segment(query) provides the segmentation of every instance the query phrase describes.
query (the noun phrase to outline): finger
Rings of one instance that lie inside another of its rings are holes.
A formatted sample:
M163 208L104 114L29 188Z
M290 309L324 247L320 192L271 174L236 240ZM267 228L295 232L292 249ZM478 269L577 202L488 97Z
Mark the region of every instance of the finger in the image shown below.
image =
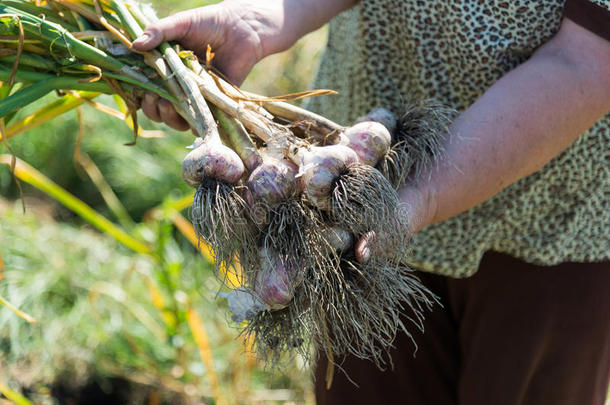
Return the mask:
M179 41L186 37L191 27L192 18L187 12L181 12L160 20L147 26L143 34L133 42L133 46L136 50L145 51L155 48L163 42L175 40Z
M372 246L377 238L375 232L369 232L362 237L360 239L356 244L355 249L355 253L357 261L361 263L366 263L370 259Z
M222 51L218 52L214 60L214 65L235 85L240 86L253 67L262 57L261 53L253 50L257 47L246 43L252 41L252 39L247 39L235 46L225 45Z
M160 99L158 95L148 92L150 93L146 93L142 101L141 108L144 113L147 117L153 121L158 122L162 121L160 113L158 108L158 104Z
M254 64L243 62L236 58L233 63L215 63L216 66L224 75L231 83L237 86L241 86L241 85L251 70Z
M189 124L177 113L171 103L167 100L161 99L158 104L159 113L162 120L164 122L170 127L180 131L184 131L190 128Z

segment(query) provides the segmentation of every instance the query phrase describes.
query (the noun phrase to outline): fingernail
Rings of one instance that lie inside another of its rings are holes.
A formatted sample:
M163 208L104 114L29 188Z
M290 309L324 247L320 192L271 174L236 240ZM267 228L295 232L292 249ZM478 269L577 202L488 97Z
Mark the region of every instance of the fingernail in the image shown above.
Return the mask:
M145 45L152 40L152 36L149 32L145 32L132 43L134 44L141 45Z
M362 263L365 263L369 260L371 255L371 251L369 247L364 247L362 250L361 259Z

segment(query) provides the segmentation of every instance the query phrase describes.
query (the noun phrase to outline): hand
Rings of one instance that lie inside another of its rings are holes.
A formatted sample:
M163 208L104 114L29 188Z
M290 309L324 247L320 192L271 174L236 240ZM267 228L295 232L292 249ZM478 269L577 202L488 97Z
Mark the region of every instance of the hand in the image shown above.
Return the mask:
M152 50L164 41L177 41L186 49L193 51L200 59L204 59L209 44L215 53L213 61L214 66L236 85L240 85L253 66L266 55L286 49L294 43L300 34L298 27L285 28L284 1L275 1L259 2L239 0L231 0L218 4L180 12L148 26L142 36L133 42L133 47L140 51ZM171 127L180 130L186 130L190 127L185 120L179 116L169 101L160 98L153 93L147 93L142 101L142 110L153 121L164 122Z
M408 229L405 230L404 243L407 243L411 236L427 225L431 223L436 214L435 202L433 199L435 193L429 182L422 181L419 185L411 184L405 185L399 192L401 204L395 215L404 216L402 223L407 224ZM375 256L387 257L391 252L392 246L396 246L396 240L387 240L387 235L378 235L372 231L362 236L356 243L354 248L357 261L361 263L366 263L374 252ZM393 114L388 110L384 108L376 108L366 115L357 118L355 123L370 121L382 123L391 132L395 131L397 121Z
M302 36L320 27L340 12L354 5L357 0L268 0L264 1L246 0L226 0L221 3L181 12L161 20L147 27L143 35L132 43L135 50L144 51L153 49L164 41L177 41L186 49L193 51L200 58L204 59L208 44L215 53L213 63L233 84L240 85L255 64L264 57L288 49ZM150 93L145 96L142 102L142 110L152 120L165 123L178 130L185 130L189 128L185 120L177 114L170 102Z
M426 226L432 223L436 215L436 204L434 198L435 194L430 183L424 181L419 185L408 185L399 190L399 194L401 203L401 209L397 211L397 215L404 215L405 222L409 228L405 234L404 243L407 243L412 236ZM384 235L379 236L374 232L368 232L357 241L354 249L357 261L361 263L365 263L370 259L372 254L383 257L388 256L389 252L384 249L391 246L396 242L390 243L384 242Z

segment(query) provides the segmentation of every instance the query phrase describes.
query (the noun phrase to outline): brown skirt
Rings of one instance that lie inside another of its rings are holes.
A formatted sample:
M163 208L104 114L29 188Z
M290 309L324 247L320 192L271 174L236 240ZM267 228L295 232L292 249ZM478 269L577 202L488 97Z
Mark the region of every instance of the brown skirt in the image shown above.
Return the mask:
M414 333L417 349L406 335L399 335L392 351L393 370L379 371L371 362L349 357L336 360L343 372L337 367L330 390L326 389L325 375L327 366L326 359L320 359L315 371L317 405L340 404L478 405L603 405L607 396L610 377L610 263L566 263L550 267L532 265L503 254L488 252L483 259L478 272L469 279L452 279L425 273L418 273L423 283L439 296L442 304L426 315L425 332L421 334Z

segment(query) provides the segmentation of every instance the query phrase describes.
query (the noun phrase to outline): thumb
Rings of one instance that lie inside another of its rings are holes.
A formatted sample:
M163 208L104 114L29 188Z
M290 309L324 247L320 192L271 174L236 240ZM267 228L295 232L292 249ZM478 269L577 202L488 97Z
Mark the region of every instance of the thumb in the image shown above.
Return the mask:
M375 232L368 232L359 239L355 246L355 253L357 261L364 264L371 258L371 251L377 240L377 236Z
M147 26L142 35L133 41L133 46L136 50L143 51L147 51L159 46L162 42L175 40L179 41L186 37L191 27L192 20L187 12L181 12L174 15L162 19Z

